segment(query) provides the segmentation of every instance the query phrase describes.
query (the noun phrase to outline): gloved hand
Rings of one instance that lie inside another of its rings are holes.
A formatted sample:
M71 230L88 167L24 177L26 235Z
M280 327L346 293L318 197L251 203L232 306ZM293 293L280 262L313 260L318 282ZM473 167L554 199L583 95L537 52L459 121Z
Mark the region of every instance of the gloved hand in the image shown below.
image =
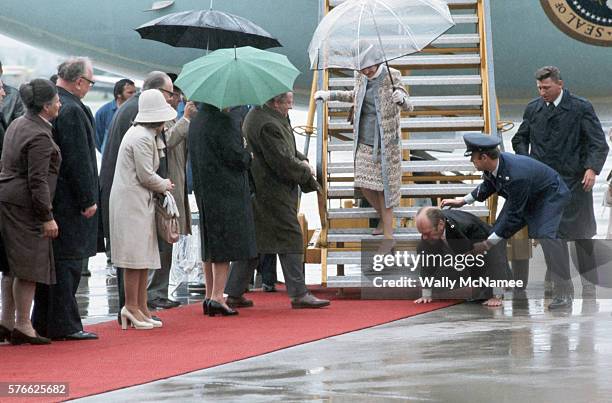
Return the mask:
M320 100L324 102L328 101L330 97L330 92L328 91L324 91L320 90L315 92L314 97L315 101Z
M405 101L406 95L404 91L397 89L392 93L392 101L397 104L399 105L403 105Z
M179 214L178 207L174 198L170 192L166 191L164 195L164 199L163 206L168 214L177 217L181 216Z

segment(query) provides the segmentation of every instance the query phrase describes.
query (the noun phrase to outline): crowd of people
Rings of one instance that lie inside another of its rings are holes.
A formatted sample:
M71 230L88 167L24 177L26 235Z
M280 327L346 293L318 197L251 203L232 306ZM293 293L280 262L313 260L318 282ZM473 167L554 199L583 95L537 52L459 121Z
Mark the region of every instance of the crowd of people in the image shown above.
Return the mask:
M2 166L0 172L0 236L7 241L0 244L0 269L2 273L0 340L18 344L49 344L53 340L92 340L99 336L83 329L75 295L89 258L104 251L117 271L120 301L118 316L122 329L150 330L164 325L150 310L180 305L167 297L173 246L157 234L155 211L156 198L172 196L178 208L179 233L191 234L191 216L187 193L187 161L191 161L196 199L200 215L202 255L207 286L203 310L205 315L238 315L236 308L253 306L253 302L241 296L254 272L249 265L233 268L229 282L230 262L249 261L280 255L293 309L329 306L328 300L318 299L307 290L303 272L303 245L297 215L298 187L315 189L318 185L306 158L296 149L287 114L293 105L293 93L280 94L257 108L245 106L221 110L211 105L184 101L170 74L153 70L144 80L141 93L136 91L132 80L121 80L115 85L114 100L99 109L95 117L82 100L95 83L90 59L78 57L69 59L60 65L54 80L34 79L16 89L0 84L0 99L9 100L2 104ZM264 150L247 146L247 139L265 138ZM98 174L96 150L102 153L102 163ZM272 227L277 229L271 238L266 231ZM280 198L270 205L269 198Z
M39 78L23 84L18 90L0 83L2 149L0 179L0 268L2 272L0 342L48 344L53 340L91 340L99 336L83 329L75 296L79 282L90 257L104 251L117 271L120 305L118 316L122 329L150 330L164 325L152 309L176 307L180 303L167 299L173 245L160 237L156 228L155 199L172 195L179 209L179 233L191 234L187 179L188 160L193 172L193 187L200 217L200 241L207 289L202 314L232 316L254 304L243 295L258 263L279 258L293 309L326 307L331 303L311 294L305 284L303 235L297 217L299 192L321 190L307 157L297 150L288 114L293 105L292 92L279 94L260 106L240 106L221 110L213 105L185 101L169 74L155 70L147 75L138 93L132 80L121 80L115 85L114 98L94 115L82 101L94 84L92 61L86 58L70 58L60 65L54 82ZM470 213L429 207L419 210L415 222L422 236L421 251L437 245L454 253L488 253L488 265L498 268L498 276L511 276L504 244L525 225L531 238L539 239L553 276L555 296L550 309L571 306L573 290L569 273L568 240L576 241L581 274L593 271L591 239L595 233L592 188L609 152L605 137L591 103L565 90L557 67L544 67L535 74L541 96L529 104L513 144L516 154L498 151L498 136L465 135L466 152L476 169L484 172L482 183L464 198L442 200L441 206L459 207L497 194L507 201L492 227ZM407 90L402 86L400 72L377 62L355 73L355 85L352 91L318 91L314 95L317 100L353 103L355 184L381 217L372 234L393 240L393 210L401 201L401 112L413 109ZM484 290L485 305L501 306L501 298L492 290ZM431 290L424 289L418 304L432 301ZM102 152L102 164L98 175L96 150ZM458 239L474 241L457 248Z

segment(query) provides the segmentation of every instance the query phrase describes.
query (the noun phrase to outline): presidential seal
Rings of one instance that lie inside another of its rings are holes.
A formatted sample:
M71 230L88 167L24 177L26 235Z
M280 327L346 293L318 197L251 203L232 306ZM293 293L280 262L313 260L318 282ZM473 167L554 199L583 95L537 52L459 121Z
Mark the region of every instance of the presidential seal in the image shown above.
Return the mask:
M591 44L601 46L612 46L612 0L540 0L542 6L550 20L561 30L568 35L580 41Z

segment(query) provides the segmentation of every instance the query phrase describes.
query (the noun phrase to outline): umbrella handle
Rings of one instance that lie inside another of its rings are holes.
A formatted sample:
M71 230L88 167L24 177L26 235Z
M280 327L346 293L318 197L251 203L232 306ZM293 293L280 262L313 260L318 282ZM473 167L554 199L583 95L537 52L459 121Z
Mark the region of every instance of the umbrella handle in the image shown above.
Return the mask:
M394 82L391 74L389 65L387 60L385 60L385 63L389 77L391 82L392 88L395 88Z

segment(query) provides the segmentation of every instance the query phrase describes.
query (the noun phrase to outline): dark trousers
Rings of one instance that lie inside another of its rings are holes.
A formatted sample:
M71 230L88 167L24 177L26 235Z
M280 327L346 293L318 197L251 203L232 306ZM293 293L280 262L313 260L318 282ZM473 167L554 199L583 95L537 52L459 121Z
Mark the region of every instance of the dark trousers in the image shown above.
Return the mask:
M166 242L158 238L161 268L156 270L149 270L147 292L149 301L158 298L168 298L168 292L170 271L172 263L172 259L173 245Z
M36 289L32 319L33 326L40 335L46 337L62 337L83 330L76 295L81 277L83 259L55 260L56 284L50 286L38 283Z
M300 297L308 292L305 282L303 271L303 266L304 258L303 254L278 254L286 285L288 294L290 298L295 298ZM254 271L258 263L258 258L253 259L231 262L230 271L225 289L225 293L233 297L240 297L248 286L249 280L253 277Z
M554 285L554 293L556 296L561 295L573 295L574 289L571 279L570 266L570 259L568 246L568 242L564 240L548 239L542 239L541 242L548 270L550 271L551 279ZM598 280L595 258L593 252L594 245L593 240L589 239L575 240L577 259L576 264L578 271L583 278L589 280L592 284L597 284Z
M277 281L277 276L276 272L277 264L276 266L277 259L276 254L260 254L258 262L257 271L261 274L262 278L262 283L271 286L275 285Z

